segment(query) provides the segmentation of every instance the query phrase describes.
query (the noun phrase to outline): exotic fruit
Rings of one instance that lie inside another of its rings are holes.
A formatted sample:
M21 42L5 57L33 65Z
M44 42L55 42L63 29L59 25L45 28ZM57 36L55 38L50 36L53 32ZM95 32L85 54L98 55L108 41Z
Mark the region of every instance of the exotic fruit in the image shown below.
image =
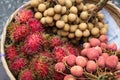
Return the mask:
M35 33L30 35L26 38L25 43L21 48L21 52L22 50L25 54L29 54L30 55L38 51L38 49L39 51L43 43L43 36L39 33Z
M58 37L54 37L50 39L50 46L54 48L55 47L63 45L62 44L62 40Z
M15 16L16 21L20 22L21 23L26 23L29 19L33 17L33 12L30 10L25 9L21 9L18 13L16 17Z
M34 76L35 77L33 73L31 72L33 71L31 71L27 69L23 71L19 74L19 80L34 80Z
M43 32L44 31L43 26L40 21L34 18L30 19L29 19L28 23L30 30L30 31L34 33L35 32Z
M15 59L12 63L11 61L10 66L11 72L12 70L15 74L25 67L25 66L27 63L25 59L23 58L19 58Z
M49 57L47 55L44 55L44 54L43 55L39 55L37 59L33 59L33 61L31 62L31 68L37 77L37 79L40 79L40 80L48 80L52 78L54 69L52 64L53 64L53 61L51 57ZM41 53L42 54L42 53Z
M27 25L19 25L15 27L13 32L11 36L13 40L18 42L19 41L23 40L29 33L29 30Z
M17 52L15 47L13 46L9 46L11 47L7 47L5 50L6 54L6 58L9 60L15 60L13 59L17 56Z

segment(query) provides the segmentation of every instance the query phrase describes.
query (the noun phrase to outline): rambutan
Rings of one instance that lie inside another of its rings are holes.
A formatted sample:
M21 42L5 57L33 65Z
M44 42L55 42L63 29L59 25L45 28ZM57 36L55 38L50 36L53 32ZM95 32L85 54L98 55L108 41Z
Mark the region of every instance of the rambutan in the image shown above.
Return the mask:
M29 31L28 26L24 25L19 25L15 27L11 36L14 41L20 41L24 39L29 33Z
M30 18L32 19L29 19L28 24L29 27L31 32L43 32L44 31L43 26L40 21L34 18Z
M13 46L9 46L11 47L7 47L5 50L6 54L6 58L9 60L15 60L13 59L17 56L17 52L15 47Z
M52 37L50 40L50 46L54 48L55 47L62 45L62 40L58 37Z
M31 63L31 67L33 71L37 77L37 79L42 80L51 80L51 79L53 75L53 71L54 69L51 61L50 63L48 59L47 61L48 58L43 58L45 57L41 56L35 60Z
M14 61L9 64L9 66L12 72L13 71L15 73L19 72L20 70L24 68L27 63L27 61L23 58L16 58Z
M21 9L18 13L16 17L15 16L16 21L20 22L21 23L26 23L29 19L33 17L33 12L31 10L25 9Z
M54 71L54 80L64 80L65 75L62 74L58 72Z
M43 36L39 33L35 33L30 35L26 38L24 45L21 47L21 51L25 53L26 54L30 54L30 55L37 52L39 49L40 51L41 46L43 43Z
M65 50L61 47L55 47L53 53L55 58L57 62L61 62L62 60L66 55L66 54Z
M19 80L34 80L34 76L35 77L33 73L31 73L33 72L28 69L24 69L26 70L20 72L19 76Z

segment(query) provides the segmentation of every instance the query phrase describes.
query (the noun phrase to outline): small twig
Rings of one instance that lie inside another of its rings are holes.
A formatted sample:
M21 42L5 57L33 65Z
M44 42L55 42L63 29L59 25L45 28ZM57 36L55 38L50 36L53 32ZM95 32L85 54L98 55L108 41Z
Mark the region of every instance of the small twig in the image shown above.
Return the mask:
M97 12L98 12L106 5L109 0L100 0L96 5L96 7L92 10L90 15L87 21L88 23L89 21L92 17L96 16Z

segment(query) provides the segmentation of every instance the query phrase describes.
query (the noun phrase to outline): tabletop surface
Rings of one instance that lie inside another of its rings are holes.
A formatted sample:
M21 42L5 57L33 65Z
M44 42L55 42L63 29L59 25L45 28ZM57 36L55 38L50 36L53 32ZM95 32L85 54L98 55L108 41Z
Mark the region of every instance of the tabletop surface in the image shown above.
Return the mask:
M6 21L8 18L13 12L14 11L25 2L29 1L27 0L0 0L0 35L2 32L3 26L4 26ZM1 60L0 63L0 80L9 80L8 76L7 76L1 63ZM110 0L119 7L120 7L120 0Z

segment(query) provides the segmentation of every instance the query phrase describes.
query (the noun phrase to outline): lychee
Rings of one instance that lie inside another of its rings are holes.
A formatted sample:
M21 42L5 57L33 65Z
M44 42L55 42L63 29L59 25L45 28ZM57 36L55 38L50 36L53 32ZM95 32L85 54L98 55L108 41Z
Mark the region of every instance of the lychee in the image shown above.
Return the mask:
M105 35L101 35L99 38L100 41L104 43L107 43L108 41L108 37Z
M72 75L75 75L73 76L79 77L83 75L83 68L80 66L75 66L71 67L70 71Z
M70 75L66 75L64 78L64 80L76 80L74 76L69 74Z
M78 66L85 67L87 63L87 59L86 58L82 56L78 56L76 59L76 63Z
M96 38L91 38L89 41L91 46L93 47L100 46L100 40Z
M55 67L55 71L64 72L65 70L65 64L61 62L57 62L59 63L56 63L54 69Z
M111 51L116 51L117 49L117 45L114 43L110 43L109 45L108 43L108 48L107 49Z
M71 66L73 66L75 64L76 60L76 56L74 55L68 55L66 59L66 63Z
M105 60L103 56L100 56L98 59L97 63L100 68L104 68L105 66Z

